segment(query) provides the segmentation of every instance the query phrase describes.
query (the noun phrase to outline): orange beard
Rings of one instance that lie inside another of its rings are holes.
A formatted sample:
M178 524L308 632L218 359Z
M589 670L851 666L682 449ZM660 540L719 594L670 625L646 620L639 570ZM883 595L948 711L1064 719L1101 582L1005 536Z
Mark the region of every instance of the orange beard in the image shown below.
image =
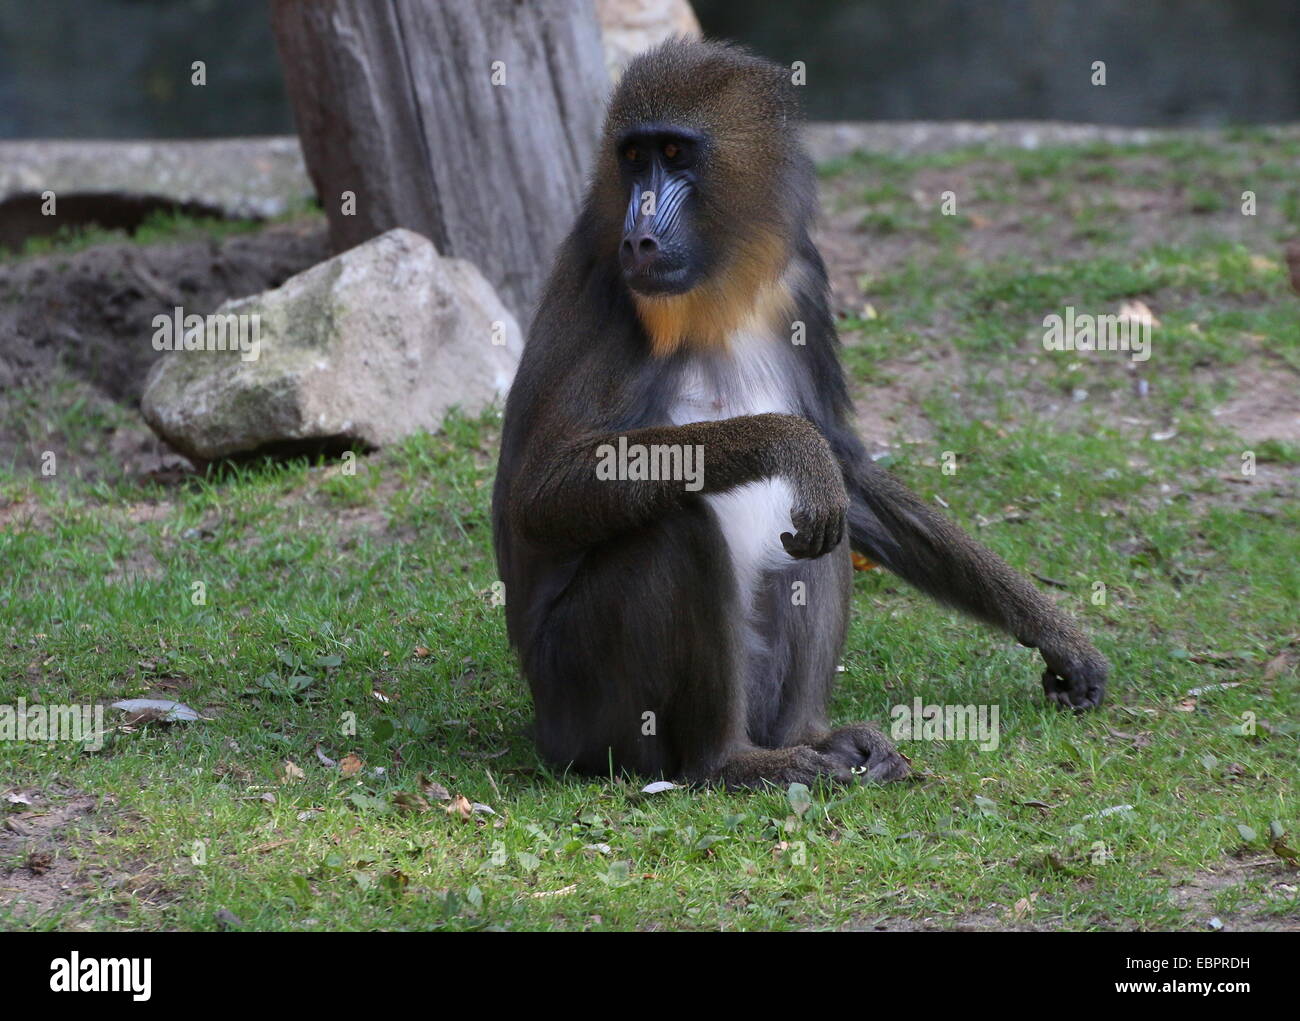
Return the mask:
M793 297L781 277L786 260L785 247L777 236L765 234L747 247L730 265L687 293L668 296L644 296L633 293L634 304L649 338L653 357L667 357L685 345L700 348L726 345L727 339L739 330L775 324L793 308Z

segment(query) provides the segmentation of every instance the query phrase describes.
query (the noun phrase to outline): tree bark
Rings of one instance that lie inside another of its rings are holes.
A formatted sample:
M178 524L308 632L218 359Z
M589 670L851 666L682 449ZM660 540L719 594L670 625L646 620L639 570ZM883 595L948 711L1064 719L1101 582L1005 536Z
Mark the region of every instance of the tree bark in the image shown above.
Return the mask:
M332 246L339 252L399 225L430 237L442 254L463 258L479 267L526 330L557 246L573 222L584 190L608 82L593 0L271 0L272 23L307 167L329 220ZM349 214L344 193L355 194L355 211Z

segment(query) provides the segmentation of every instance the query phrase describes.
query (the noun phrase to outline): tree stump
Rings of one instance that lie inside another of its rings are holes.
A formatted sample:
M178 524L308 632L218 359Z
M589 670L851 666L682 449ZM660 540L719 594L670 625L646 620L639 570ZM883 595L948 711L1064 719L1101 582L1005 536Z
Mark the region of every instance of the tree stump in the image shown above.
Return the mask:
M306 165L329 220L331 244L339 252L394 227L406 227L430 238L442 254L470 260L481 270L525 329L549 270L555 248L571 226L582 197L608 85L600 35L591 0L368 0L271 0L272 22Z

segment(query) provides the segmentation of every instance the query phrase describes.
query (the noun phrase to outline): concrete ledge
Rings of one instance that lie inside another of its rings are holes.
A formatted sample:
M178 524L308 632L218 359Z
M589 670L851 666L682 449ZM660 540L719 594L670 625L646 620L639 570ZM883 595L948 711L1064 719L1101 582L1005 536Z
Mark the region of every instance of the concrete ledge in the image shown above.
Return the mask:
M1226 129L1181 129L1141 128L1045 121L953 122L812 122L805 126L805 142L815 161L822 162L860 151L909 155L937 152L979 144L1029 149L1051 146L1084 145L1099 142L1114 144L1145 145L1173 138L1223 138ZM1261 126L1300 139L1300 125Z
M274 218L312 198L313 192L295 136L206 140L100 141L0 141L0 203L52 189L59 196L134 196L182 206L197 205L236 218ZM805 140L814 159L821 163L859 150L904 155L942 151L977 144L1033 149L1051 145L1083 145L1095 142L1142 145L1177 137L1223 138L1224 129L1153 129L1038 121L990 122L814 122L805 126ZM1300 139L1300 124L1268 128Z
M180 206L201 206L232 218L268 218L280 215L312 198L313 192L295 136L207 140L89 141L18 140L0 142L0 202L53 190L57 197L106 195L145 197Z

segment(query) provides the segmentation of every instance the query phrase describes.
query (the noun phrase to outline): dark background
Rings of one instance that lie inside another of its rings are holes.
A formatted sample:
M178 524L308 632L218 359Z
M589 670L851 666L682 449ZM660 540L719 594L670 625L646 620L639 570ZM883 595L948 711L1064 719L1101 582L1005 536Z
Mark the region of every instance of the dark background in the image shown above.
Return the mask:
M1056 119L1134 125L1202 125L1300 120L1300 3L1291 0L732 0L697 0L694 7L707 34L740 40L784 64L801 59L808 67L806 103L810 116L823 119ZM292 131L263 0L0 0L0 137L191 137L286 133ZM191 61L206 60L209 84L202 90L189 85ZM1107 62L1108 85L1103 89L1090 85L1091 62Z

